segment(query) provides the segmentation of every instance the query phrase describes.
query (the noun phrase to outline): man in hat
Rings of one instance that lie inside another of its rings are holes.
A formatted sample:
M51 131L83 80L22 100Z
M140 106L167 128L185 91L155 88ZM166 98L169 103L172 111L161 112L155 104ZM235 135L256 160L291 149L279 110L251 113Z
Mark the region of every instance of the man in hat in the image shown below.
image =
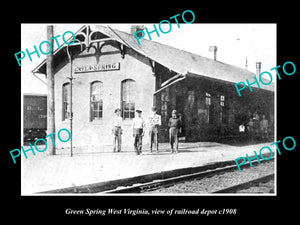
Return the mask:
M178 150L178 134L179 130L181 127L181 120L177 115L177 111L175 110L172 111L172 116L169 120L168 124L169 128L169 136L171 148L172 153L174 153L174 143L175 145L175 151L177 154Z
M141 117L142 113L142 110L136 110L136 111L138 115L133 119L132 126L134 141L134 147L137 155L140 155L142 152L142 137L144 136L144 132L145 124L143 118Z
M157 110L155 106L153 106L152 109L152 114L148 119L149 126L150 144L150 150L152 153L153 142L156 147L156 151L158 154L158 129L160 125L161 127L161 116L157 114Z
M114 135L113 147L113 151L116 152L116 143L117 145L117 151L120 152L121 150L121 145L122 139L121 141L122 130L122 126L121 128L122 122L121 111L118 107L115 111L115 115L116 115L114 119L113 120L112 134Z
M262 139L264 140L266 139L267 141L268 137L268 120L266 119L264 113L262 116L262 120L260 122L260 127L262 134Z

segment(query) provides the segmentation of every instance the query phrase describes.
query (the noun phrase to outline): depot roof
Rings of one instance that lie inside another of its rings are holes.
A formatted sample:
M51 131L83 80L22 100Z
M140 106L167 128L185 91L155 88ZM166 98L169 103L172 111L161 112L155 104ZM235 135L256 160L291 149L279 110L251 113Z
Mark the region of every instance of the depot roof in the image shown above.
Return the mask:
M182 50L163 44L145 39L140 39L140 44L139 46L133 34L131 34L108 27L98 25L96 27L97 31L134 50L154 61L179 74L185 75L190 73L201 76L215 79L232 83L245 82L247 78L251 84L254 80L255 74L247 70L228 64ZM62 48L54 50L54 68L57 63L55 63L55 58L62 58L59 60L65 60L67 63L67 59L62 59L67 57L66 52ZM40 65L33 70L34 73L46 73L46 59ZM274 91L274 84L272 83L269 85L260 85L261 88L269 91ZM77 32L75 34L88 28L86 25ZM269 82L263 79L265 83ZM253 85L255 88L257 85Z

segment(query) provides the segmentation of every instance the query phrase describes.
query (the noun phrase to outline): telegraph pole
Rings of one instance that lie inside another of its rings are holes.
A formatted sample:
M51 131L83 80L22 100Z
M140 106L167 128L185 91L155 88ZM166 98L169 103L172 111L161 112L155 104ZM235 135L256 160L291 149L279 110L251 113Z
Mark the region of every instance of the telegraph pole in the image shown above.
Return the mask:
M53 38L52 40L50 39L54 36L53 33L53 26L48 25L47 28L47 40L51 45L52 49L51 52L47 55L46 64L47 85L47 135L48 135L55 132L55 113L54 86L54 81L53 60ZM55 155L56 154L56 150L54 145L55 141L55 135L51 135L54 140L53 142L51 141L47 142L50 156L51 155ZM50 50L50 46L48 46L47 52L49 52Z

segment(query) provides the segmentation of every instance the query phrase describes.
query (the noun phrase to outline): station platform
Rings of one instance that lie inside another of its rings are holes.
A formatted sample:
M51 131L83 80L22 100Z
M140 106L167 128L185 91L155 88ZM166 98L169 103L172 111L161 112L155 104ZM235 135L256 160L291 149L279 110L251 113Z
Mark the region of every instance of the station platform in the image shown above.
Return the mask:
M87 150L79 148L74 148L72 158L69 154L70 149L64 149L57 151L57 155L48 155L47 151L43 152L36 152L36 156L28 154L27 160L23 155L21 162L21 195L34 195L36 194L43 195L42 192L48 192L54 190L92 184L102 182L107 182L127 178L140 176L184 168L189 168L210 165L216 163L234 160L239 157L252 156L254 155L254 151L258 152L264 146L269 146L270 143L249 144L240 146L223 144L214 142L196 142L192 143L179 143L179 149L178 153L171 153L169 143L160 143L159 149L159 153L154 152L150 154L149 146L143 146L142 155L136 155L132 148L134 147L124 146L121 152L112 152L112 146L102 146L99 149Z

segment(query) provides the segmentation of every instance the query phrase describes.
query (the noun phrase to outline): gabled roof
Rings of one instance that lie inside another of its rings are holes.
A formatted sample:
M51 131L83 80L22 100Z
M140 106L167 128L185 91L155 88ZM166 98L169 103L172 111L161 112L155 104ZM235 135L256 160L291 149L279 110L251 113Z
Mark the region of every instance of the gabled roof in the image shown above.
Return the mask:
M245 69L224 63L192 53L175 48L167 45L145 39L140 39L140 44L139 46L133 34L131 34L108 27L97 25L96 29L105 35L112 38L118 42L123 44L128 47L153 60L171 70L183 75L191 73L201 76L215 79L225 81L232 83L245 82L247 78L250 83L254 82L254 78L255 74ZM274 91L274 86L272 82L270 85L260 85L262 89ZM42 64L47 62L44 61Z
M65 65L68 61L67 51L66 53L65 48L66 46L68 46L64 43L60 44L61 48L58 48L53 51L53 56L54 60L53 64L55 68L56 67L63 61L65 62ZM39 64L39 65L32 70L32 73L39 73L47 75L46 74L46 63L47 65L46 58ZM86 29L90 29L86 26L82 26L75 34L75 37L78 33L86 31ZM67 39L69 40L65 40L68 42L70 42L72 38ZM75 49L79 49L81 48L77 48Z

